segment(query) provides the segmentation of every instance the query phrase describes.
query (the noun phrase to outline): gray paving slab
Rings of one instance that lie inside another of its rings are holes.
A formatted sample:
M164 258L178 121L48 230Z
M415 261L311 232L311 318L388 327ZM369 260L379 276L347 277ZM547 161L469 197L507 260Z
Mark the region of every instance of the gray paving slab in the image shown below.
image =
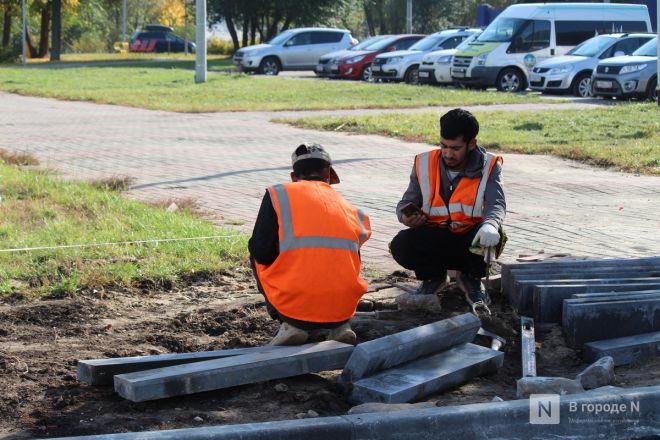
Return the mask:
M651 278L656 279L660 278L660 269L656 270L643 271L633 271L624 273L612 272L600 272L600 271L576 273L565 273L557 276L540 273L526 273L516 277L513 283L514 289L504 292L512 306L518 310L522 314L533 314L533 285L565 283L572 280L576 283L583 283L589 280L604 280L608 279L615 280L641 278Z
M328 148L342 181L336 188L349 200L370 214L374 233L363 249L363 263L380 271L399 269L388 253L387 244L402 227L395 218L394 208L407 186L414 155L433 148L429 145L379 136L308 130L270 122L272 118L336 115L379 114L386 110L266 112L239 112L188 114L22 96L0 92L0 148L29 152L39 159L42 167L54 169L69 179L86 180L125 174L136 179L128 192L129 196L146 201L183 198L192 199L220 225L246 232L251 231L266 186L289 180L291 150L303 140L319 142ZM581 163L548 156L504 153L508 212L506 223L509 240L502 259L513 259L522 253L566 253L582 256L611 257L640 257L660 254L660 242L649 240L660 228L660 178L594 168ZM482 117L488 111L541 111L551 106L543 104L478 106L468 107ZM388 113L433 112L439 115L450 108L388 109ZM34 131L34 121L39 121L39 130ZM551 108L581 108L571 104L564 107ZM242 225L231 225L240 219Z
M592 268L594 269L604 267L612 268L628 266L650 266L654 267L660 265L660 256L651 256L653 257L637 258L633 259L627 258L609 259L597 259L593 258L585 259L563 259L549 260L541 262L521 263L506 263L501 265L502 288L505 292L513 289L513 282L515 275L519 275L525 272L537 272L546 269L549 271L556 271L560 269L583 268Z
M578 298L588 295L592 295L596 293L620 293L626 296L629 292L647 289L660 288L660 278L649 281L630 283L611 284L607 283L589 284L547 285L533 285L533 291L532 289L534 317L537 322L548 323L561 323L561 318L563 307L563 300L571 298Z
M650 358L660 356L660 332L648 333L625 337L594 341L584 344L583 351L583 359L587 362L593 362L605 356L612 356L615 366L625 365L643 361Z
M265 346L263 347L253 347L190 353L180 353L146 356L125 357L101 359L79 360L77 364L77 380L94 385L112 385L115 375L135 372L164 367L240 355L261 352L269 352L278 350L282 347L274 346Z
M562 324L567 342L571 347L581 348L584 343L599 340L615 338L660 331L660 298L650 298L625 301L594 302L574 304L567 304L563 311Z
M450 318L359 344L355 348L342 372L341 379L346 382L353 382L376 372L390 368L427 355L441 351L456 345L472 341L476 335L481 325L479 318L472 314L467 313Z
M553 414L559 416L558 423L538 424L530 423L530 399L407 410L385 413L369 413L334 417L184 429L74 437L67 439L92 440L299 440L305 439L398 440L410 439L437 440L440 436L451 439L465 439L545 440L549 438L581 440L627 438L653 438L660 435L660 386L628 388L605 387L576 394L558 397L557 405L553 406L547 401L539 401ZM618 414L605 411L595 412L596 405L620 408L625 405L626 411ZM546 410L542 410L542 415L547 416ZM640 410L630 410L631 406Z
M399 366L382 371L372 376L354 382L350 400L356 403L376 402L389 403L404 403L419 400L429 395L454 388L466 382L475 377L493 373L502 366L504 353L479 346L474 344L466 343L451 348L442 352L415 360Z
M279 351L255 353L162 368L114 376L115 391L121 396L131 401L138 402L196 393L310 373L343 368L354 347L350 345L332 341L289 347L281 347Z

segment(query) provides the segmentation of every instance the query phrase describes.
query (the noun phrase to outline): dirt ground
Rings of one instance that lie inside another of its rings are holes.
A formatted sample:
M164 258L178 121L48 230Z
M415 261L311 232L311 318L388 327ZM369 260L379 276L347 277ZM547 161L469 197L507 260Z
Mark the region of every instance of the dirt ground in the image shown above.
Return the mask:
M132 403L117 396L110 387L96 387L76 382L76 360L83 359L211 350L264 345L276 331L278 324L270 319L248 269L239 267L211 282L205 282L179 290L161 291L121 291L87 292L73 298L30 303L21 299L7 298L0 306L0 439L17 439L140 431L281 420L312 415L329 416L345 414L351 407L343 390L335 383L340 371L308 375L152 402ZM495 375L475 379L453 391L431 396L427 400L442 405L488 402L496 395L506 400L515 399L515 382L520 376L519 320L499 294L493 294L493 316L483 320L483 327L506 338L504 367ZM361 312L353 321L353 326L361 342L466 312L468 307L458 290L451 285L442 295L442 313L389 313L385 316ZM573 377L585 366L576 351L566 347L558 325L536 327L538 375ZM616 368L616 385L627 387L660 384L660 359L645 364ZM415 286L408 273L398 272L388 276L370 280L372 304L378 309L391 307L392 300L381 294L393 284ZM320 331L312 335L313 341L324 340L324 334ZM489 340L476 340L489 347Z

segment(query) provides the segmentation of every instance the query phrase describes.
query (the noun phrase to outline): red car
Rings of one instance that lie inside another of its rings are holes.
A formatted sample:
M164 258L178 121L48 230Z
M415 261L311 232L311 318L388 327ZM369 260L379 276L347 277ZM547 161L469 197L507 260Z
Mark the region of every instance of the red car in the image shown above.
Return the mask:
M357 51L346 52L339 57L330 60L330 77L334 78L353 79L361 79L365 81L371 81L372 77L371 72L371 64L374 58L381 53L402 50L406 50L415 43L425 37L425 35L409 34L405 35L396 35L384 36L373 43Z

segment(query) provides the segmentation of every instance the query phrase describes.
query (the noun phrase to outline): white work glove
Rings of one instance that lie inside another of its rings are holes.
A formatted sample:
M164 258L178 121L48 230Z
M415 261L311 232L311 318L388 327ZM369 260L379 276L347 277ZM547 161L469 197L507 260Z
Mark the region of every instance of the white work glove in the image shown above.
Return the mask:
M495 246L499 243L500 239L500 235L496 227L488 223L486 223L481 226L472 242L473 245L479 244L482 247L490 247Z

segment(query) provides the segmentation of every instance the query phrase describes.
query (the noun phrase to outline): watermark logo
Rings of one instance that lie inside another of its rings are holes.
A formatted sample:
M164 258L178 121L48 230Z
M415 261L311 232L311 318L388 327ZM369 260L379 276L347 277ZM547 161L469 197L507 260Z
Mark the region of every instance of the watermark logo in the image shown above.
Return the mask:
M560 424L560 396L556 394L531 394L529 398L530 424Z

